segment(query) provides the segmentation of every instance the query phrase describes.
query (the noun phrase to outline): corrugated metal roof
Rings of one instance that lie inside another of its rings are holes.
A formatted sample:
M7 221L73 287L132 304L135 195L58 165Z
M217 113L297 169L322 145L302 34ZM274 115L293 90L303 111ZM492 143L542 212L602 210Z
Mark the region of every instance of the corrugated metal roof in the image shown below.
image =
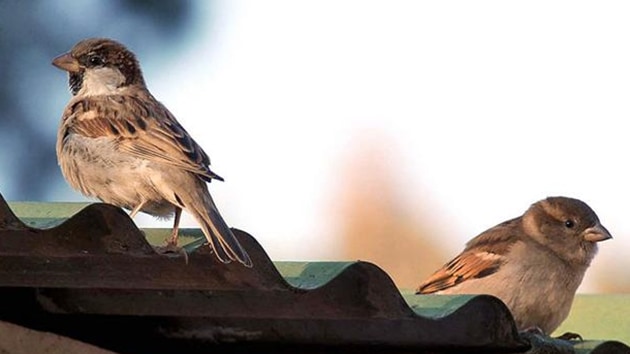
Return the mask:
M285 351L317 352L338 349L344 352L465 352L470 351L517 352L529 349L529 341L518 333L508 310L502 302L492 296L403 296L386 273L373 264L364 262L272 262L259 244L247 233L235 229L235 234L250 254L255 266L251 269L235 264L221 265L206 247L194 248L204 238L198 230L183 230L191 242L187 259L181 255L166 256L155 253L145 238L162 241L169 230L138 230L123 210L104 204L85 205L73 203L12 203L13 207L25 223L16 218L4 201L0 199L0 293L4 306L0 307L0 319L33 329L56 333L119 352L203 352L219 348L223 351L270 352ZM581 344L587 352L613 343L586 342Z

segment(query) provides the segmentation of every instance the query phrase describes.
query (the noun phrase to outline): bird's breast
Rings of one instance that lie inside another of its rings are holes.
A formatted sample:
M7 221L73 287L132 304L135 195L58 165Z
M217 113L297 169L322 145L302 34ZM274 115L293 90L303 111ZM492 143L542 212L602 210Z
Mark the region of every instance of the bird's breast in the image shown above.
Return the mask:
M103 201L126 208L135 206L146 195L156 194L149 177L154 173L150 165L149 161L121 152L117 149L115 139L107 137L95 138L88 138L72 133L68 133L63 140L59 142L58 155L58 161L63 175L71 186L86 195L99 198Z

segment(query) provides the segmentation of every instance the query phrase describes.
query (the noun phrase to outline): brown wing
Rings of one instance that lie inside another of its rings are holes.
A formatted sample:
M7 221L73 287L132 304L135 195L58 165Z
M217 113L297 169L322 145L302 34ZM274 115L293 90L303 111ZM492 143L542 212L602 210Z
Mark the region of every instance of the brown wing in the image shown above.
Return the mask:
M522 217L519 217L503 222L483 232L467 242L465 251L473 249L490 250L502 254L504 254L512 243L516 241L523 232L522 229Z
M494 273L505 260L504 256L488 252L464 252L442 267L420 285L415 292L418 294L428 294L444 290L452 287L464 281L474 278L480 278L488 275Z
M72 119L72 123L68 125L68 131L64 134L73 133L92 138L110 137L116 141L120 150L144 159L166 164L186 170L196 174L208 182L212 179L224 180L209 169L210 160L201 147L195 142L167 109L149 94L143 97L117 95L113 96L92 96L77 101L68 107L64 116Z
M506 260L505 256L512 244L518 240L518 237L521 218L516 218L500 224L486 231L469 241L464 251L437 271L421 284L416 290L416 294L427 294L445 290L469 279L480 278L494 273Z

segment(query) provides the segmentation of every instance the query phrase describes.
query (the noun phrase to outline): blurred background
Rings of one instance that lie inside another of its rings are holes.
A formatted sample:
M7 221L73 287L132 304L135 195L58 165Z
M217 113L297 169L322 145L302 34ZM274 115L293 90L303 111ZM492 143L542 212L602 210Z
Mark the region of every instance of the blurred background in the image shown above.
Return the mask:
M227 180L209 187L227 223L254 235L274 260L369 260L386 269L400 287L411 288L460 251L467 240L495 224L523 213L530 204L553 194L580 198L592 206L616 239L600 244L600 250L583 284L581 292L624 292L630 289L628 249L630 174L627 164L630 105L630 3L622 1L434 2L400 1L165 1L157 0L79 1L61 0L39 1L0 0L0 193L10 201L81 201L86 199L68 187L57 166L55 154L56 128L69 95L66 74L50 65L52 58L70 49L80 39L95 36L114 37L138 55L150 90L164 103L212 158L212 169ZM144 227L170 227L172 223L141 215L135 221ZM183 226L197 227L189 216L184 216Z

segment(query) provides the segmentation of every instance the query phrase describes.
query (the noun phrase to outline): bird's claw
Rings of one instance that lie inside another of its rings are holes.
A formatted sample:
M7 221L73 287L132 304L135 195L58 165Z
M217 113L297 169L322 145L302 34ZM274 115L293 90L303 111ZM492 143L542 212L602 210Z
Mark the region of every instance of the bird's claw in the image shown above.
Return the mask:
M583 339L581 335L577 333L571 332L565 332L565 333L557 337L554 337L557 339L566 340L568 341L577 340L581 342L583 341Z
M184 248L180 247L175 243L167 242L168 243L164 246L154 246L154 249L156 253L167 256L176 256L180 255L184 257L186 265L187 263L188 265L188 255Z

